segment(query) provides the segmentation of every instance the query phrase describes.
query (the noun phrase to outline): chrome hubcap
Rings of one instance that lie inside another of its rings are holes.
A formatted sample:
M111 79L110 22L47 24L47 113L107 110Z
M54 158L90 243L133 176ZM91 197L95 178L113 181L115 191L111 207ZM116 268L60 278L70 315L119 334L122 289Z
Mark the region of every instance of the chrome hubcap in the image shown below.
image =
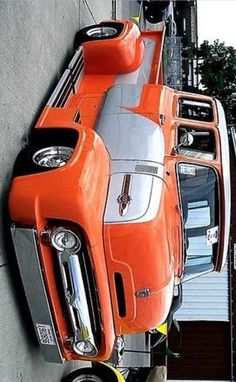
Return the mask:
M63 167L70 159L73 153L73 149L69 147L61 146L50 146L52 147L47 147L39 150L35 152L32 158L34 163L35 163L40 166L45 167L52 168L56 168Z
M96 27L92 28L86 32L89 37L93 37L98 38L114 36L116 34L117 30L115 28L107 26L99 26L101 27Z

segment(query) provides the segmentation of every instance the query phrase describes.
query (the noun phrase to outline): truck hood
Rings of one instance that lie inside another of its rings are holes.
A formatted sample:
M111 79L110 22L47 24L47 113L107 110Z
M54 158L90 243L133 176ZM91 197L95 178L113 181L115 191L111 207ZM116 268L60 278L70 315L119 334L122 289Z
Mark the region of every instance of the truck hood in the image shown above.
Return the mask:
M165 205L165 190L166 186L163 180L164 162L164 139L161 127L150 119L148 114L139 114L134 112L135 108L139 106L142 89L141 85L120 85L109 89L97 126L97 132L101 137L109 153L111 161L110 172L110 182L104 218L104 239L111 292L117 332L126 333L148 330L162 323L168 314L173 296L173 264L169 243L168 226L166 222ZM120 307L125 305L125 314Z

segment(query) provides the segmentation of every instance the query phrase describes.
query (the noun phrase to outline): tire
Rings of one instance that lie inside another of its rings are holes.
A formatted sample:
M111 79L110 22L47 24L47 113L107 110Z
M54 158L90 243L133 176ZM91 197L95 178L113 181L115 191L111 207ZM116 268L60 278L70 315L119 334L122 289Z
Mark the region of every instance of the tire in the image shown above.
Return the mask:
M158 23L165 20L163 18L165 8L168 8L170 1L160 0L162 1L158 0L156 1L144 1L143 3L143 7L144 17L148 22L153 24Z
M91 368L82 368L84 369L79 369L74 371L62 379L61 382L109 382L107 381L106 381L95 371Z
M114 382L123 381L125 380L121 377L117 377L116 373L109 367L106 365L101 363L97 363L93 368L82 368L74 371L62 379L61 382Z
M154 24L159 22L162 21L162 17L158 11L155 6L152 2L144 1L143 6L143 10L144 18L150 23Z
M74 47L76 51L82 43L92 41L106 40L115 38L119 36L122 31L123 27L123 23L106 22L102 22L104 23L97 24L84 28L77 32L75 38L74 43Z

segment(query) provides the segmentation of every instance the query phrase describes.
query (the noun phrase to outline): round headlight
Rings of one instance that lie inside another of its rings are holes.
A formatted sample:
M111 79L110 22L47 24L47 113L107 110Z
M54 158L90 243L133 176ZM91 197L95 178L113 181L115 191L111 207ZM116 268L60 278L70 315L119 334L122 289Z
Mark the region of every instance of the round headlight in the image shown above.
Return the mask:
M79 354L83 355L87 355L92 357L97 355L97 350L93 344L88 340L84 341L79 341L74 344L74 351Z
M54 247L59 251L63 251L68 250L66 251L76 252L80 250L81 248L81 242L79 237L73 232L72 231L62 227L59 227L53 231L51 238L51 242Z

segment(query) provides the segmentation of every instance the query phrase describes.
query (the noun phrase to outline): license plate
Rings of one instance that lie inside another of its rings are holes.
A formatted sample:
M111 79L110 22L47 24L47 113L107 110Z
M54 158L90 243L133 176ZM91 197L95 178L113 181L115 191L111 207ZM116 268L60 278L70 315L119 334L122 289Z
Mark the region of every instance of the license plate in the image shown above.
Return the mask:
M56 345L54 336L52 328L50 325L40 324L36 324L36 327L39 339L41 343L41 344L46 345Z

